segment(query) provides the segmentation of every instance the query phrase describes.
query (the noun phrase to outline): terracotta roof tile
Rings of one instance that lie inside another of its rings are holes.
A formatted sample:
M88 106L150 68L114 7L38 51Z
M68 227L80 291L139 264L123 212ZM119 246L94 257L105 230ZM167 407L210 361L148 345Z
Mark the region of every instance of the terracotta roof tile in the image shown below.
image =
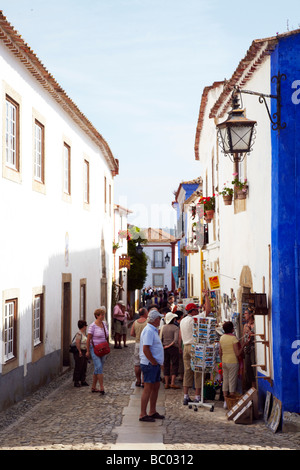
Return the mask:
M33 51L7 20L0 9L0 39L11 52L18 58L41 85L59 104L69 115L83 131L89 135L92 139L101 149L113 175L117 175L119 170L119 164L118 160L114 158L109 146L102 136L91 123L70 98L38 58Z
M176 242L177 240L175 237L161 229L157 228L145 228L141 229L147 234L147 242L158 242L167 243Z

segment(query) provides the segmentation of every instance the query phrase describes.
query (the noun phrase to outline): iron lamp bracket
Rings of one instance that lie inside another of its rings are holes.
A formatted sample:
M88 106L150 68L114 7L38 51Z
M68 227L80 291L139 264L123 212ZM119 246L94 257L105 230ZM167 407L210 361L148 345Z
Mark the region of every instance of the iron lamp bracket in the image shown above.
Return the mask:
M259 97L259 102L264 103L272 125L272 129L275 131L279 131L286 128L286 123L281 122L281 81L287 78L285 74L281 74L279 73L271 78L272 83L276 83L276 95L270 94L266 94L252 91L248 90L242 90L237 87L235 87L236 92L242 94L242 93L246 94L255 95ZM266 98L276 99L277 103L277 108L276 112L272 116L267 103Z

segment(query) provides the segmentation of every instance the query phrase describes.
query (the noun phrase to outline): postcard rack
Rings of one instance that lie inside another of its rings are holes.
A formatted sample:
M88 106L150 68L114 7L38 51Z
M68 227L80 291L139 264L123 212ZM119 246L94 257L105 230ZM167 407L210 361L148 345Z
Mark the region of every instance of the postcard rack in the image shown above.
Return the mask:
M219 344L217 341L216 326L216 319L212 317L199 318L197 316L192 319L194 320L193 327L193 342L191 352L191 367L194 372L201 372L202 379L201 394L200 402L189 402L188 405L191 410L193 407L196 412L200 406L210 408L210 411L214 411L214 405L204 403L204 377L206 372L213 372L214 368L219 356Z

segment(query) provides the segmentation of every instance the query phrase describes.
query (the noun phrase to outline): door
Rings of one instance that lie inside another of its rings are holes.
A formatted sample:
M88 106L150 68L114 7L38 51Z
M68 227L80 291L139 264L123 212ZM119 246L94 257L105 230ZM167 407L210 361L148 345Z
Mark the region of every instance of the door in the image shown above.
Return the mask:
M62 303L63 303L62 308L62 361L64 367L70 366L70 359L69 346L71 342L71 282L63 282Z

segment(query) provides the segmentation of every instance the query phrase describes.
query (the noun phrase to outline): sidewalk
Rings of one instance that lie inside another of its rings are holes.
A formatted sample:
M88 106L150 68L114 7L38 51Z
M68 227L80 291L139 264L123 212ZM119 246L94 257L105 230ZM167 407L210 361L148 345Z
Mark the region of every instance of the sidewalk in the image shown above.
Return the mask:
M111 446L111 450L165 450L165 446L163 442L165 430L164 420L157 420L152 423L139 422L138 418L140 414L141 400L141 396L144 388L139 387L135 387L135 383L133 383L132 388L134 389L129 402L128 406L123 409L123 418L121 426L118 427L113 430L118 436L115 444ZM161 384L157 402L157 411L164 415L165 413L165 394L163 386Z

